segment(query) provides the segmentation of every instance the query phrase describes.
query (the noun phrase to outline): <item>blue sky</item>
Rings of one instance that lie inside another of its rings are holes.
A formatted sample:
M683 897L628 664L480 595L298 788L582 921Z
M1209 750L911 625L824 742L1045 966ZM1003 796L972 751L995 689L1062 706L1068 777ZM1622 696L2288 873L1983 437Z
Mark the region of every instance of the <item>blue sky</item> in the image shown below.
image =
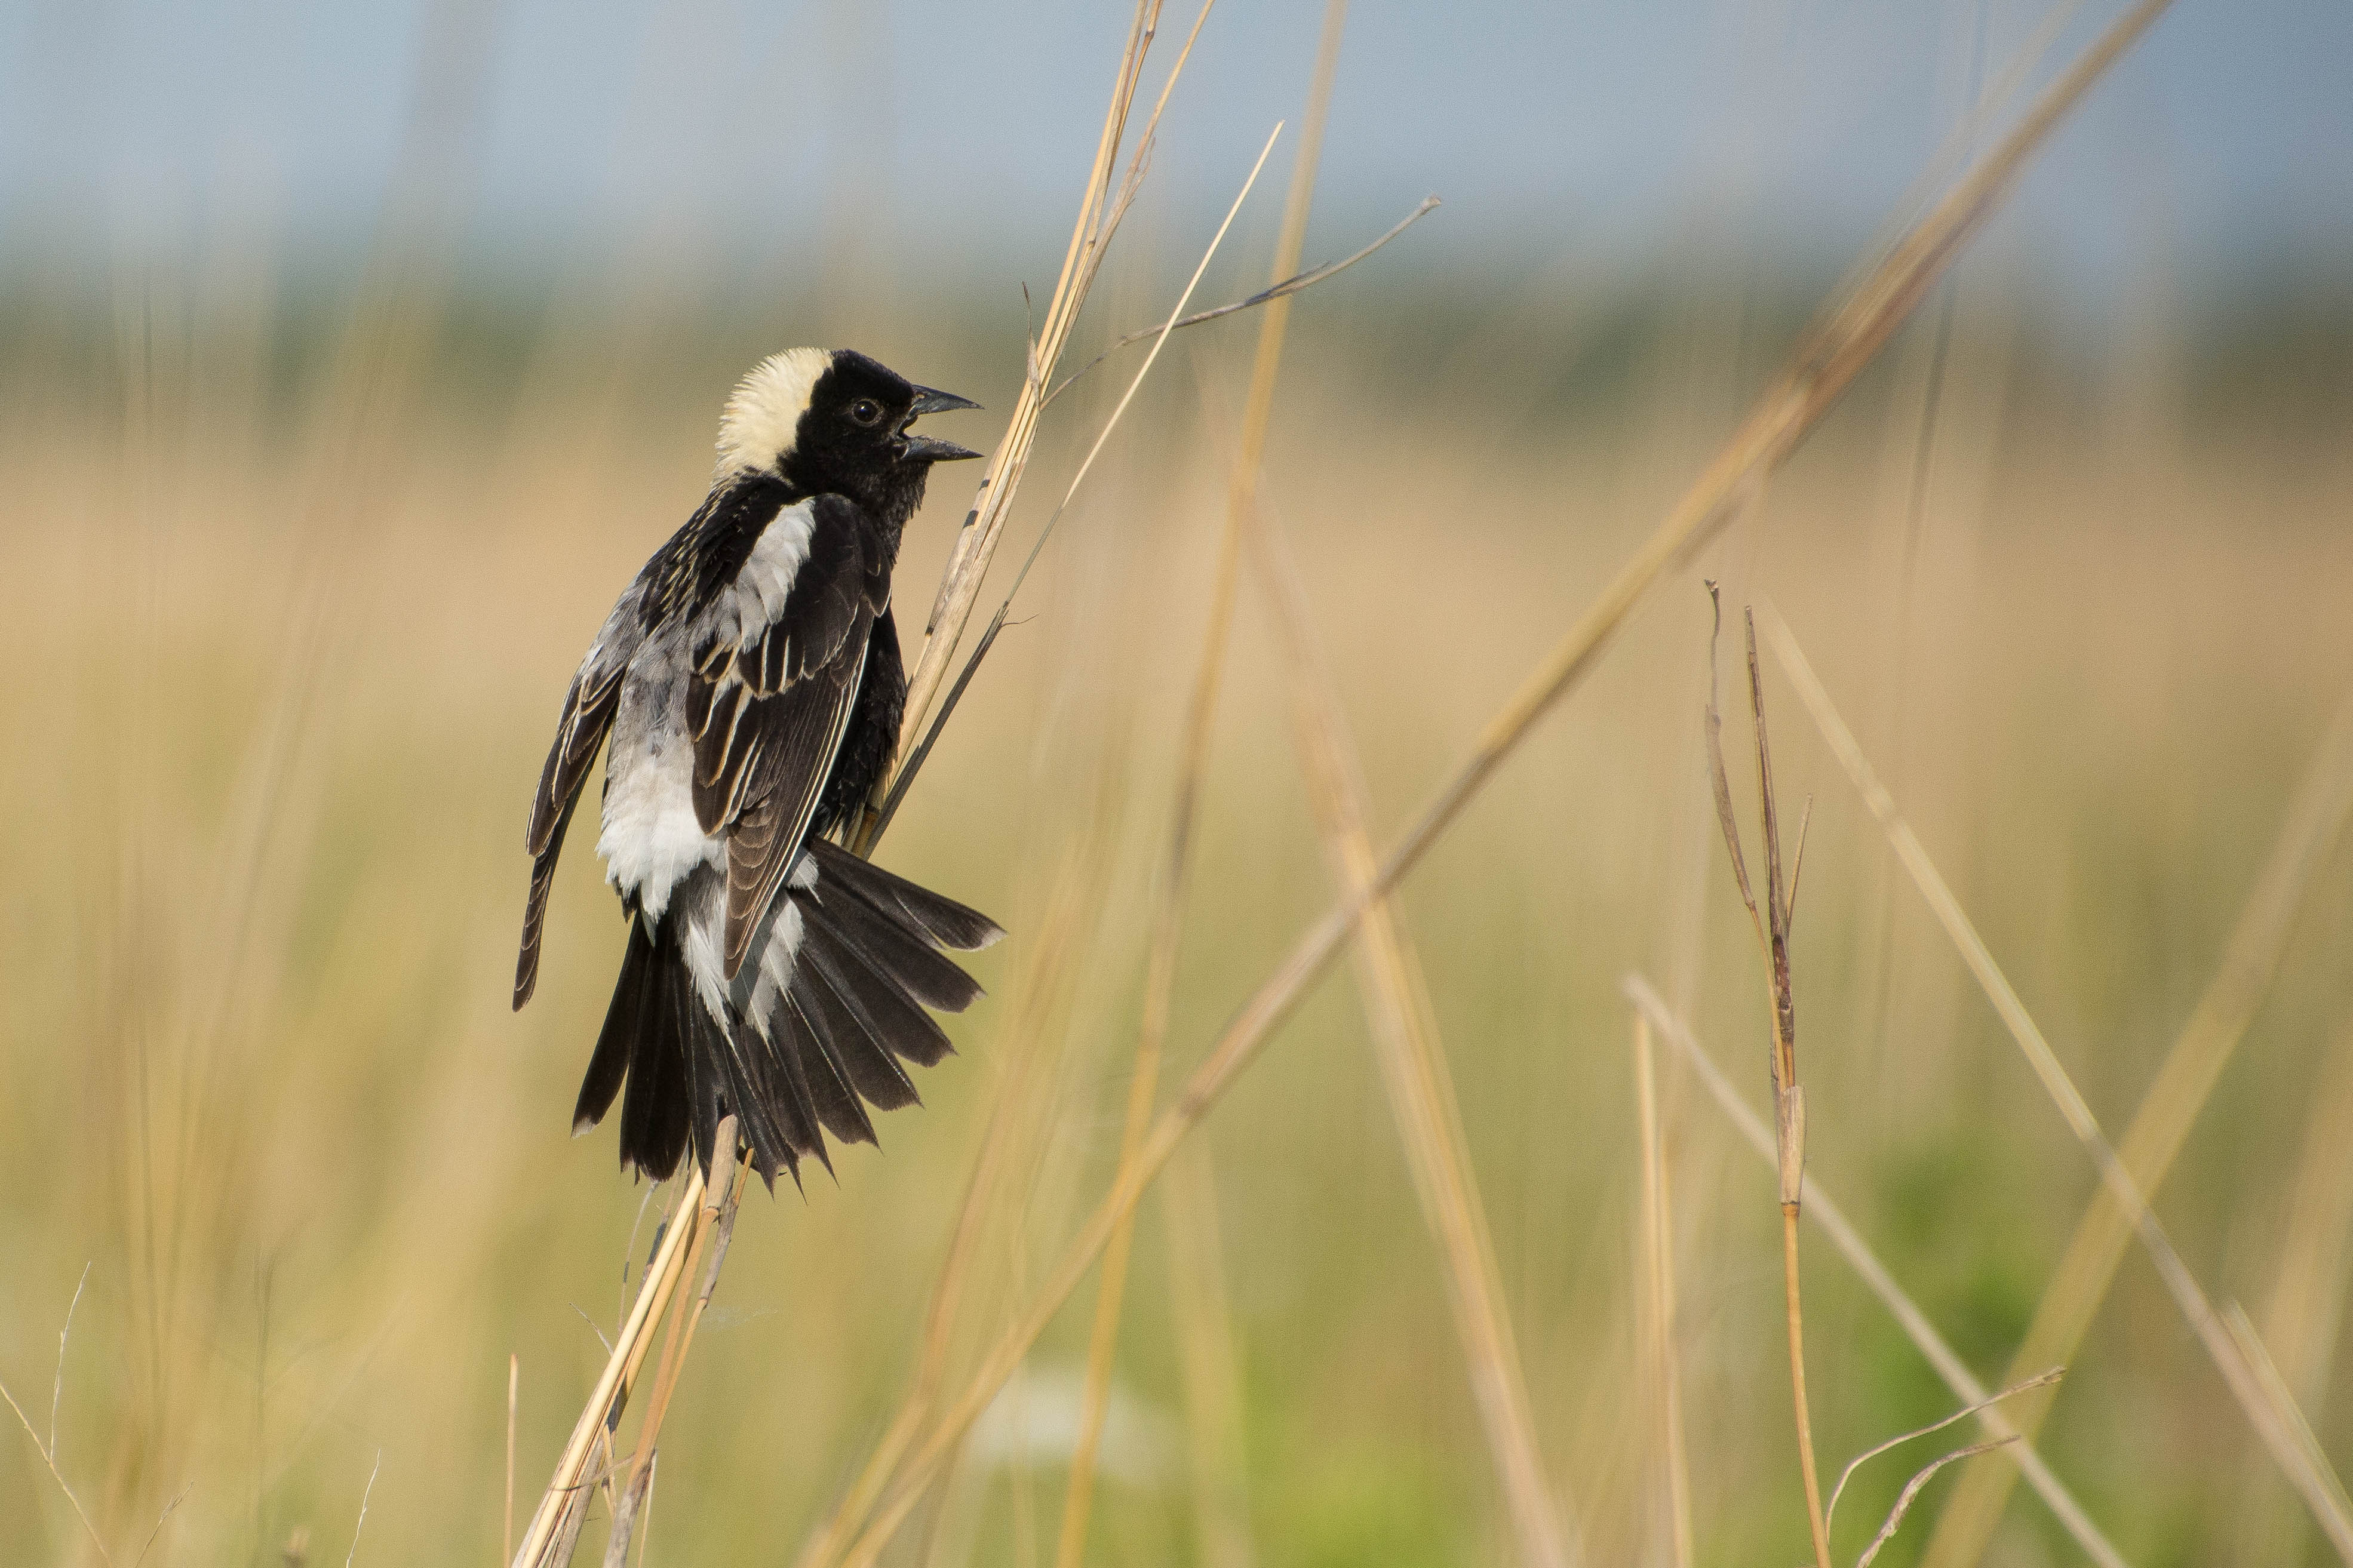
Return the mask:
M241 225L291 250L354 244L379 208L420 88L418 63L432 8L480 38L485 106L459 199L475 254L528 270L596 253L688 265L719 248L816 241L855 206L883 244L955 265L1008 258L1028 276L1051 271L1128 14L1119 0L747 5L739 0L420 0L311 6L282 1L0 4L0 255L37 247L178 247ZM1820 266L1864 243L1965 110L1972 80L1998 77L2051 11L2000 0L1930 3L1358 4L1349 17L1310 257L1338 253L1435 191L1448 208L1416 242L1425 264L1513 258L1623 268L1694 247ZM2353 251L2353 2L2180 0L2063 134L2021 195L2001 242L2016 264L2086 299L2152 264L2197 287L2229 286L2288 256L2311 269ZM1171 223L1196 224L1222 205L1274 121L1299 113L1322 7L1303 1L1220 0L1170 113L1155 196ZM2087 3L2069 19L2036 84L2119 8ZM1159 53L1171 58L1193 11L1170 4Z

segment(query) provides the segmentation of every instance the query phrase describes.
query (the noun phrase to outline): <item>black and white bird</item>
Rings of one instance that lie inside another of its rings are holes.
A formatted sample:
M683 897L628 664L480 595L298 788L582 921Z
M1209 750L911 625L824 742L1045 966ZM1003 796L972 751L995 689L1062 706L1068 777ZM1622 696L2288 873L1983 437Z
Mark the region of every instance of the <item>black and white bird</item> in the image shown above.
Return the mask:
M533 860L513 997L519 1009L533 994L552 873L592 762L609 737L598 849L632 926L620 976L576 1101L575 1134L597 1123L621 1094L620 1160L656 1179L670 1175L690 1145L707 1169L722 1118L732 1112L765 1180L812 1155L830 1166L823 1138L873 1142L867 1105L888 1110L918 1099L902 1062L932 1065L950 1046L928 1008L960 1012L979 989L943 951L980 949L1003 935L986 917L871 865L824 837L868 799L896 743L907 688L891 607L891 580L902 530L920 502L932 465L978 454L909 429L916 416L978 405L909 382L862 353L802 348L772 356L744 378L724 405L710 496L622 594L573 680L531 813L526 847Z

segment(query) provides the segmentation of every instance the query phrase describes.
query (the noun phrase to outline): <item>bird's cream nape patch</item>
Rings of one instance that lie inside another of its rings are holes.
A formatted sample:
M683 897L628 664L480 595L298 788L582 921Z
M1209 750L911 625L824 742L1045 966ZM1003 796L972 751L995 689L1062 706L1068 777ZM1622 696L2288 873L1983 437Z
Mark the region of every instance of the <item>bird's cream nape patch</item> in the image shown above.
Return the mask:
M785 351L761 362L738 383L723 407L717 447L717 477L775 469L781 454L792 447L800 416L807 408L815 384L831 364L831 351L805 347Z

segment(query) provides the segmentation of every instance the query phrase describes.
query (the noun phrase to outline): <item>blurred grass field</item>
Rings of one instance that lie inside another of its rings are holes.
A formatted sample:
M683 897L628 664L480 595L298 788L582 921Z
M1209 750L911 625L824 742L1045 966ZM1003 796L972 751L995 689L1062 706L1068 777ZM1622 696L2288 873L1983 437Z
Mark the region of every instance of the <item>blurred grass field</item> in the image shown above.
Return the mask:
M628 575L699 496L720 396L791 328L431 338L385 427L323 435L332 341L276 335L212 301L116 322L110 337L62 307L14 317L0 395L0 1372L38 1427L76 1279L89 1267L58 1384L57 1461L118 1562L489 1561L497 1551L509 1354L521 1358L518 1486L527 1496L600 1361L649 1211L566 1113L623 934L583 835L561 878L538 1001L506 1007L523 862L520 823L571 662ZM1579 692L1408 884L1551 1470L1594 1563L1661 1560L1637 1361L1636 1122L1621 975L1648 973L1763 1099L1759 973L1725 872L1698 747L1707 649L1703 574L1788 617L1930 849L2110 1130L2119 1131L2209 978L2294 786L2353 682L2353 445L2314 410L2301 362L2235 372L2132 343L2052 348L1965 275L1925 465L1931 328L1916 323L1775 487L1758 515L1660 595ZM1197 642L1246 333L1206 328L1172 360L1026 596L881 858L997 916L1013 936L978 962L993 997L954 1026L960 1051L881 1129L885 1147L754 1200L670 1428L649 1530L658 1563L785 1561L846 1484L907 1375L928 1289L994 1097L1010 1086L1019 1131L957 1353L999 1323L1109 1175L1136 1013L1145 889L1165 831L1176 716ZM1619 365L1563 386L1504 311L1450 357L1425 357L1410 312L1312 297L1268 462L1386 827L1393 831L1702 459L1773 342L1756 313L1704 300L1655 312ZM1328 980L1207 1127L1249 1534L1258 1562L1493 1562L1510 1550L1432 1254L1346 977ZM1787 689L1769 689L1789 800L1816 798L1798 925L1813 1175L1838 1194L1935 1321L1998 1382L2094 1178ZM2245 1302L2327 1447L2353 1444L2353 1399L2337 1368L2353 1144L2353 849L2331 840L2284 953L2159 1208L2217 1300ZM2228 1396L2137 1255L2094 1325L2042 1449L2133 1563L2321 1559ZM1696 1521L1704 1562L1801 1556L1768 1172L1670 1064L1664 1085ZM1297 779L1262 606L1246 598L1187 933L1172 1046L1183 1066L1330 893ZM1164 1212L1146 1205L1093 1557L1207 1562ZM1070 1310L966 1451L944 1502L894 1561L1033 1563L1050 1550L1085 1312ZM1883 1312L1826 1249L1807 1259L1817 1426L1826 1460L1933 1417L1954 1404ZM852 341L1002 407L1019 342L900 319ZM0 1462L0 1534L18 1562L95 1560L32 1445ZM901 563L902 603L923 603L965 501L944 474ZM2072 1547L2023 1490L1987 1561L2069 1562ZM1877 1521L1909 1467L1865 1470L1840 1536ZM1066 470L1100 411L1074 413L1041 459Z
M763 353L821 337L1005 410L1021 373L1022 315L1009 284L882 274L844 244L820 276L760 274L701 292L652 267L551 285L536 305L390 245L365 268L278 277L233 241L197 264L22 270L0 298L0 1373L37 1436L0 1460L0 1550L12 1562L489 1562L499 1552L509 1357L520 1366L515 1486L527 1510L602 1360L659 1205L616 1173L610 1131L566 1137L566 1114L616 968L622 927L579 834L559 881L537 1001L509 1012L522 827L548 730L575 658L642 559L701 499L719 400ZM2306 772L2353 697L2353 313L2252 289L2222 310L2058 314L2000 228L1778 479L1760 508L1678 574L1407 883L1550 1479L1592 1563L1668 1563L1643 1319L1631 1019L1620 982L1651 979L1760 1103L1765 1089L1760 980L1706 789L1707 577L1785 614L1906 815L2112 1135L2120 1135L2213 975ZM1176 340L923 773L881 858L997 916L1013 933L976 968L992 995L952 1026L961 1054L807 1192L753 1197L665 1436L647 1559L660 1563L787 1562L844 1491L909 1378L934 1280L980 1150L1004 1158L949 1349L961 1371L1036 1286L1112 1173L1139 1010L1146 913L1245 379L1248 319ZM1691 478L1785 351L1818 289L1761 265L1676 263L1610 291L1555 270L1436 277L1405 247L1304 297L1265 467L1268 511L1289 532L1390 834L1450 775L1487 718ZM1326 979L1198 1134L1177 1199L1146 1205L1091 1561L1473 1563L1514 1551L1429 1237L1352 980ZM1767 677L1784 800L1814 799L1797 967L1813 1172L1989 1384L1998 1384L2094 1189L2089 1163L1778 677ZM2353 1257L2353 845L2316 840L2304 891L2230 1068L2157 1203L2209 1294L2244 1303L2324 1449L2353 1444L2353 1396L2337 1365ZM2139 1564L2321 1561L2323 1548L2177 1311L2136 1252L2126 1259L2037 1446L2128 1559ZM1697 1561L1789 1562L1803 1552L1770 1174L1670 1056L1662 1079ZM1333 892L1298 778L1274 635L1246 594L1205 803L1171 1040L1180 1075ZM1052 1552L1086 1339L1086 1309L1071 1308L891 1560L1032 1564ZM1827 1248L1807 1244L1814 1425L1834 1466L1956 1402ZM1188 239L1148 206L1107 275L1082 349L1158 317ZM1024 549L1118 392L1111 374L1058 405L1014 526ZM897 580L912 640L969 481L952 469L911 532ZM2021 1489L1984 1560L2074 1562L2059 1526ZM1845 1560L1892 1503L1911 1466L1863 1470L1839 1528ZM1915 1562L1950 1479L1880 1562ZM1229 259L1216 298L1247 292L1263 258Z

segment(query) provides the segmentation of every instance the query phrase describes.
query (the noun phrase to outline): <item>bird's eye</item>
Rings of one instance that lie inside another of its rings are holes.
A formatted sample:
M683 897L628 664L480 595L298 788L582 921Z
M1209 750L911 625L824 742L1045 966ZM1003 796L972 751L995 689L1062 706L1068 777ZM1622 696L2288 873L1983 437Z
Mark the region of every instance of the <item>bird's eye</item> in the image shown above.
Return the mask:
M848 411L849 418L855 423L863 426L873 426L881 421L884 410L876 400L870 398L860 398L850 405Z

